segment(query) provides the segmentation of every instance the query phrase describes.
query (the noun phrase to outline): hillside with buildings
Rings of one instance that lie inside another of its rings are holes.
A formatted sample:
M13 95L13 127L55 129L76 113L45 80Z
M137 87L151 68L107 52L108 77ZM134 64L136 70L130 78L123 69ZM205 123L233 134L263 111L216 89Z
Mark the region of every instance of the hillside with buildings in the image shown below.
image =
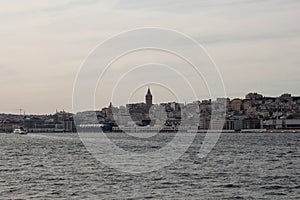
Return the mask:
M217 118L211 119L212 106L226 105L226 113L224 126L224 130L230 130L234 131L263 129L272 130L293 130L300 129L300 97L296 97L289 94L284 94L278 97L267 97L257 93L250 93L246 95L244 99L234 98L235 99L223 98L219 98L215 100L210 100L195 101L191 103L185 103L170 102L157 104L153 104L153 97L150 89L148 89L145 98L145 102L130 104L125 106L115 107L112 104L98 111L87 111L76 114L77 124L82 125L86 127L98 124L107 131L120 131L132 127L163 127L167 130L176 130L181 125L184 119L186 125L202 130L206 130L215 124L223 122ZM30 132L76 132L74 120L74 114L63 111L48 115L22 115L0 114L0 132L12 132L14 128L20 127L24 127Z

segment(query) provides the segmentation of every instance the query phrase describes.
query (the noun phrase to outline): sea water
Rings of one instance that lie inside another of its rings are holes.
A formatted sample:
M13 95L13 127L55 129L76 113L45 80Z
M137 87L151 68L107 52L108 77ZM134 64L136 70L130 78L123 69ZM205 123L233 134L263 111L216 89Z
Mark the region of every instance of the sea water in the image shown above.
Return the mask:
M63 133L44 134L30 133L26 135L0 134L0 199L131 199L300 199L300 133L223 133L217 144L207 157L201 159L197 156L204 134L200 134L196 137L194 142L184 155L172 164L157 171L141 174L132 174L120 171L105 165L97 160L93 156L85 147L77 134ZM156 151L172 140L173 135L168 133L159 133L160 137L146 140L136 140L132 137L127 137L120 133L110 133L109 138L121 148L127 151L138 152L142 153L149 150Z

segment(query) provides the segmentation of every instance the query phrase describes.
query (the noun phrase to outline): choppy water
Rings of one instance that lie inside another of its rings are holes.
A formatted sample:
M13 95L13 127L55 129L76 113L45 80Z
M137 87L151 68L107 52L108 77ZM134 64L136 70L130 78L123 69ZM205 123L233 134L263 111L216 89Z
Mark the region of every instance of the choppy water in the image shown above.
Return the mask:
M111 169L98 162L86 149L76 134L30 134L24 136L9 134L0 134L0 199L129 199L300 199L300 134L295 133L251 134L232 133L222 135L216 147L205 159L198 159L196 155L203 136L198 137L194 144L182 158L170 166L155 172L137 175L128 174ZM116 142L133 151L141 145L136 141L114 134L112 136ZM153 146L156 146L164 141L153 141ZM168 134L164 137L168 142Z

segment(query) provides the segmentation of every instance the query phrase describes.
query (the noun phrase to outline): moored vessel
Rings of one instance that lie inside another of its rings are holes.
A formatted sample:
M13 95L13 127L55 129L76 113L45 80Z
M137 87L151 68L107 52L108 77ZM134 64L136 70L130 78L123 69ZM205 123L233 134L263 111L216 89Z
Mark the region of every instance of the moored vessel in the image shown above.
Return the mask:
M16 134L25 135L29 132L27 130L21 127L21 128L14 129L13 133Z

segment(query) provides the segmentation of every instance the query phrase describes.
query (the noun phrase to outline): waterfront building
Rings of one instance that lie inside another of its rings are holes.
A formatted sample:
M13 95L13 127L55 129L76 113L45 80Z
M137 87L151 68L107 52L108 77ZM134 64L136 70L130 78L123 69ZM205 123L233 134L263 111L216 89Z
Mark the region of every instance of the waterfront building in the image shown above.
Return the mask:
M264 121L263 126L264 128L269 129L300 129L300 119L277 119L273 120L268 120Z

